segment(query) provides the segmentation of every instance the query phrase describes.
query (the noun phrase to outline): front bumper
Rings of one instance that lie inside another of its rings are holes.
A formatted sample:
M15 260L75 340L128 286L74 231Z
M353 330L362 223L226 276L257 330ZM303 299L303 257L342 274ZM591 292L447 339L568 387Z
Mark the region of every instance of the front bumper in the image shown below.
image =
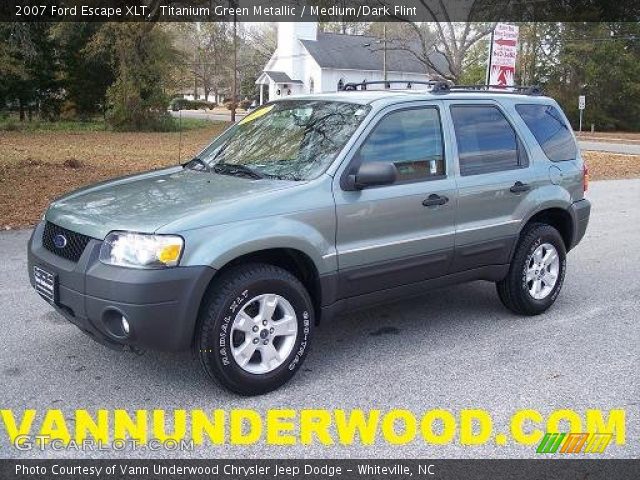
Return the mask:
M574 248L582 239L586 232L590 216L591 204L588 199L581 199L581 200L574 202L569 209L573 220L573 236L570 249Z
M150 270L117 267L104 264L99 261L99 253L102 242L94 239L90 241L77 263L65 259L45 249L41 241L45 222L41 222L34 231L28 245L28 266L31 285L35 285L33 266L37 266L57 276L57 300L54 308L95 340L111 348L122 349L126 347L173 351L188 349L191 345L201 300L215 270L207 266L197 266ZM128 335L113 328L113 317L125 316L130 326Z

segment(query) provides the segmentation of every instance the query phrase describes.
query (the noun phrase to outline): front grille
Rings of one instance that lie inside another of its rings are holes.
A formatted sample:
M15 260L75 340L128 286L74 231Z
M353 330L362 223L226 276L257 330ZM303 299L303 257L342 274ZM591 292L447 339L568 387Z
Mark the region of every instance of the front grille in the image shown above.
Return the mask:
M91 238L89 237L66 229L49 222L45 224L42 241L44 247L51 252L70 261L77 262L80 258ZM66 242L61 242L57 247L54 238L59 235L65 238ZM60 245L64 243L64 247Z

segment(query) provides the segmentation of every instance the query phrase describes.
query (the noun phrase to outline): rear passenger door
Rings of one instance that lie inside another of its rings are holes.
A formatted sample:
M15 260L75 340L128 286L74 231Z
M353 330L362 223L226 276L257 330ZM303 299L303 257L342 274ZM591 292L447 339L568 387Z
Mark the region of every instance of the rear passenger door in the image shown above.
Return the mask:
M339 170L334 181L334 192L337 216L337 245L340 281L339 290L340 297L344 298L413 283L448 273L453 254L455 227L455 180L448 175L448 132L442 132L441 101L390 107L376 116L363 134L346 165ZM349 191L342 188L340 180L366 162L390 162L396 165L398 177L394 184L367 188L359 191Z
M530 155L506 110L502 105L491 101L446 101L454 143L457 171L457 222L454 259L451 271L462 271L484 266L509 263L511 250L517 238L523 217L535 207L536 183L531 174Z

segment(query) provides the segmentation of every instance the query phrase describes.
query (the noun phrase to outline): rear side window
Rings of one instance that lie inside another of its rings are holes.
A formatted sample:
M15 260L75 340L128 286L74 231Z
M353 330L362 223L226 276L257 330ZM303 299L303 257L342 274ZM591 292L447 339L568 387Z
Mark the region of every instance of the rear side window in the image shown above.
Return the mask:
M436 107L421 107L392 112L379 121L358 151L358 159L361 163L374 162L387 162L392 163L396 166L398 173L397 183L427 180L434 177L439 177L445 175L444 156L444 149L439 112Z
M528 104L523 104L515 106L517 111L526 124L549 159L556 162L559 161L574 160L576 157L576 146L572 135L567 125L558 109L552 105Z
M497 107L490 105L453 105L451 109L459 155L460 172L462 176L481 174L526 167L529 162L515 131L504 115Z

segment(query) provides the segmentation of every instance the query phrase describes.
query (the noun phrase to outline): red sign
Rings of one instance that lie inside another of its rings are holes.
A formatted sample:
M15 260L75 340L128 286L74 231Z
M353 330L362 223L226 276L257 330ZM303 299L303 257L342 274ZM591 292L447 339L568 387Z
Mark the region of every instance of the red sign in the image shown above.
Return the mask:
M502 46L510 46L514 47L517 45L517 41L516 40L500 39L495 41L496 44Z
M490 85L502 86L506 87L514 85L519 27L514 25L504 24L501 23L496 25L492 35L491 43L490 60L488 68L487 83Z

